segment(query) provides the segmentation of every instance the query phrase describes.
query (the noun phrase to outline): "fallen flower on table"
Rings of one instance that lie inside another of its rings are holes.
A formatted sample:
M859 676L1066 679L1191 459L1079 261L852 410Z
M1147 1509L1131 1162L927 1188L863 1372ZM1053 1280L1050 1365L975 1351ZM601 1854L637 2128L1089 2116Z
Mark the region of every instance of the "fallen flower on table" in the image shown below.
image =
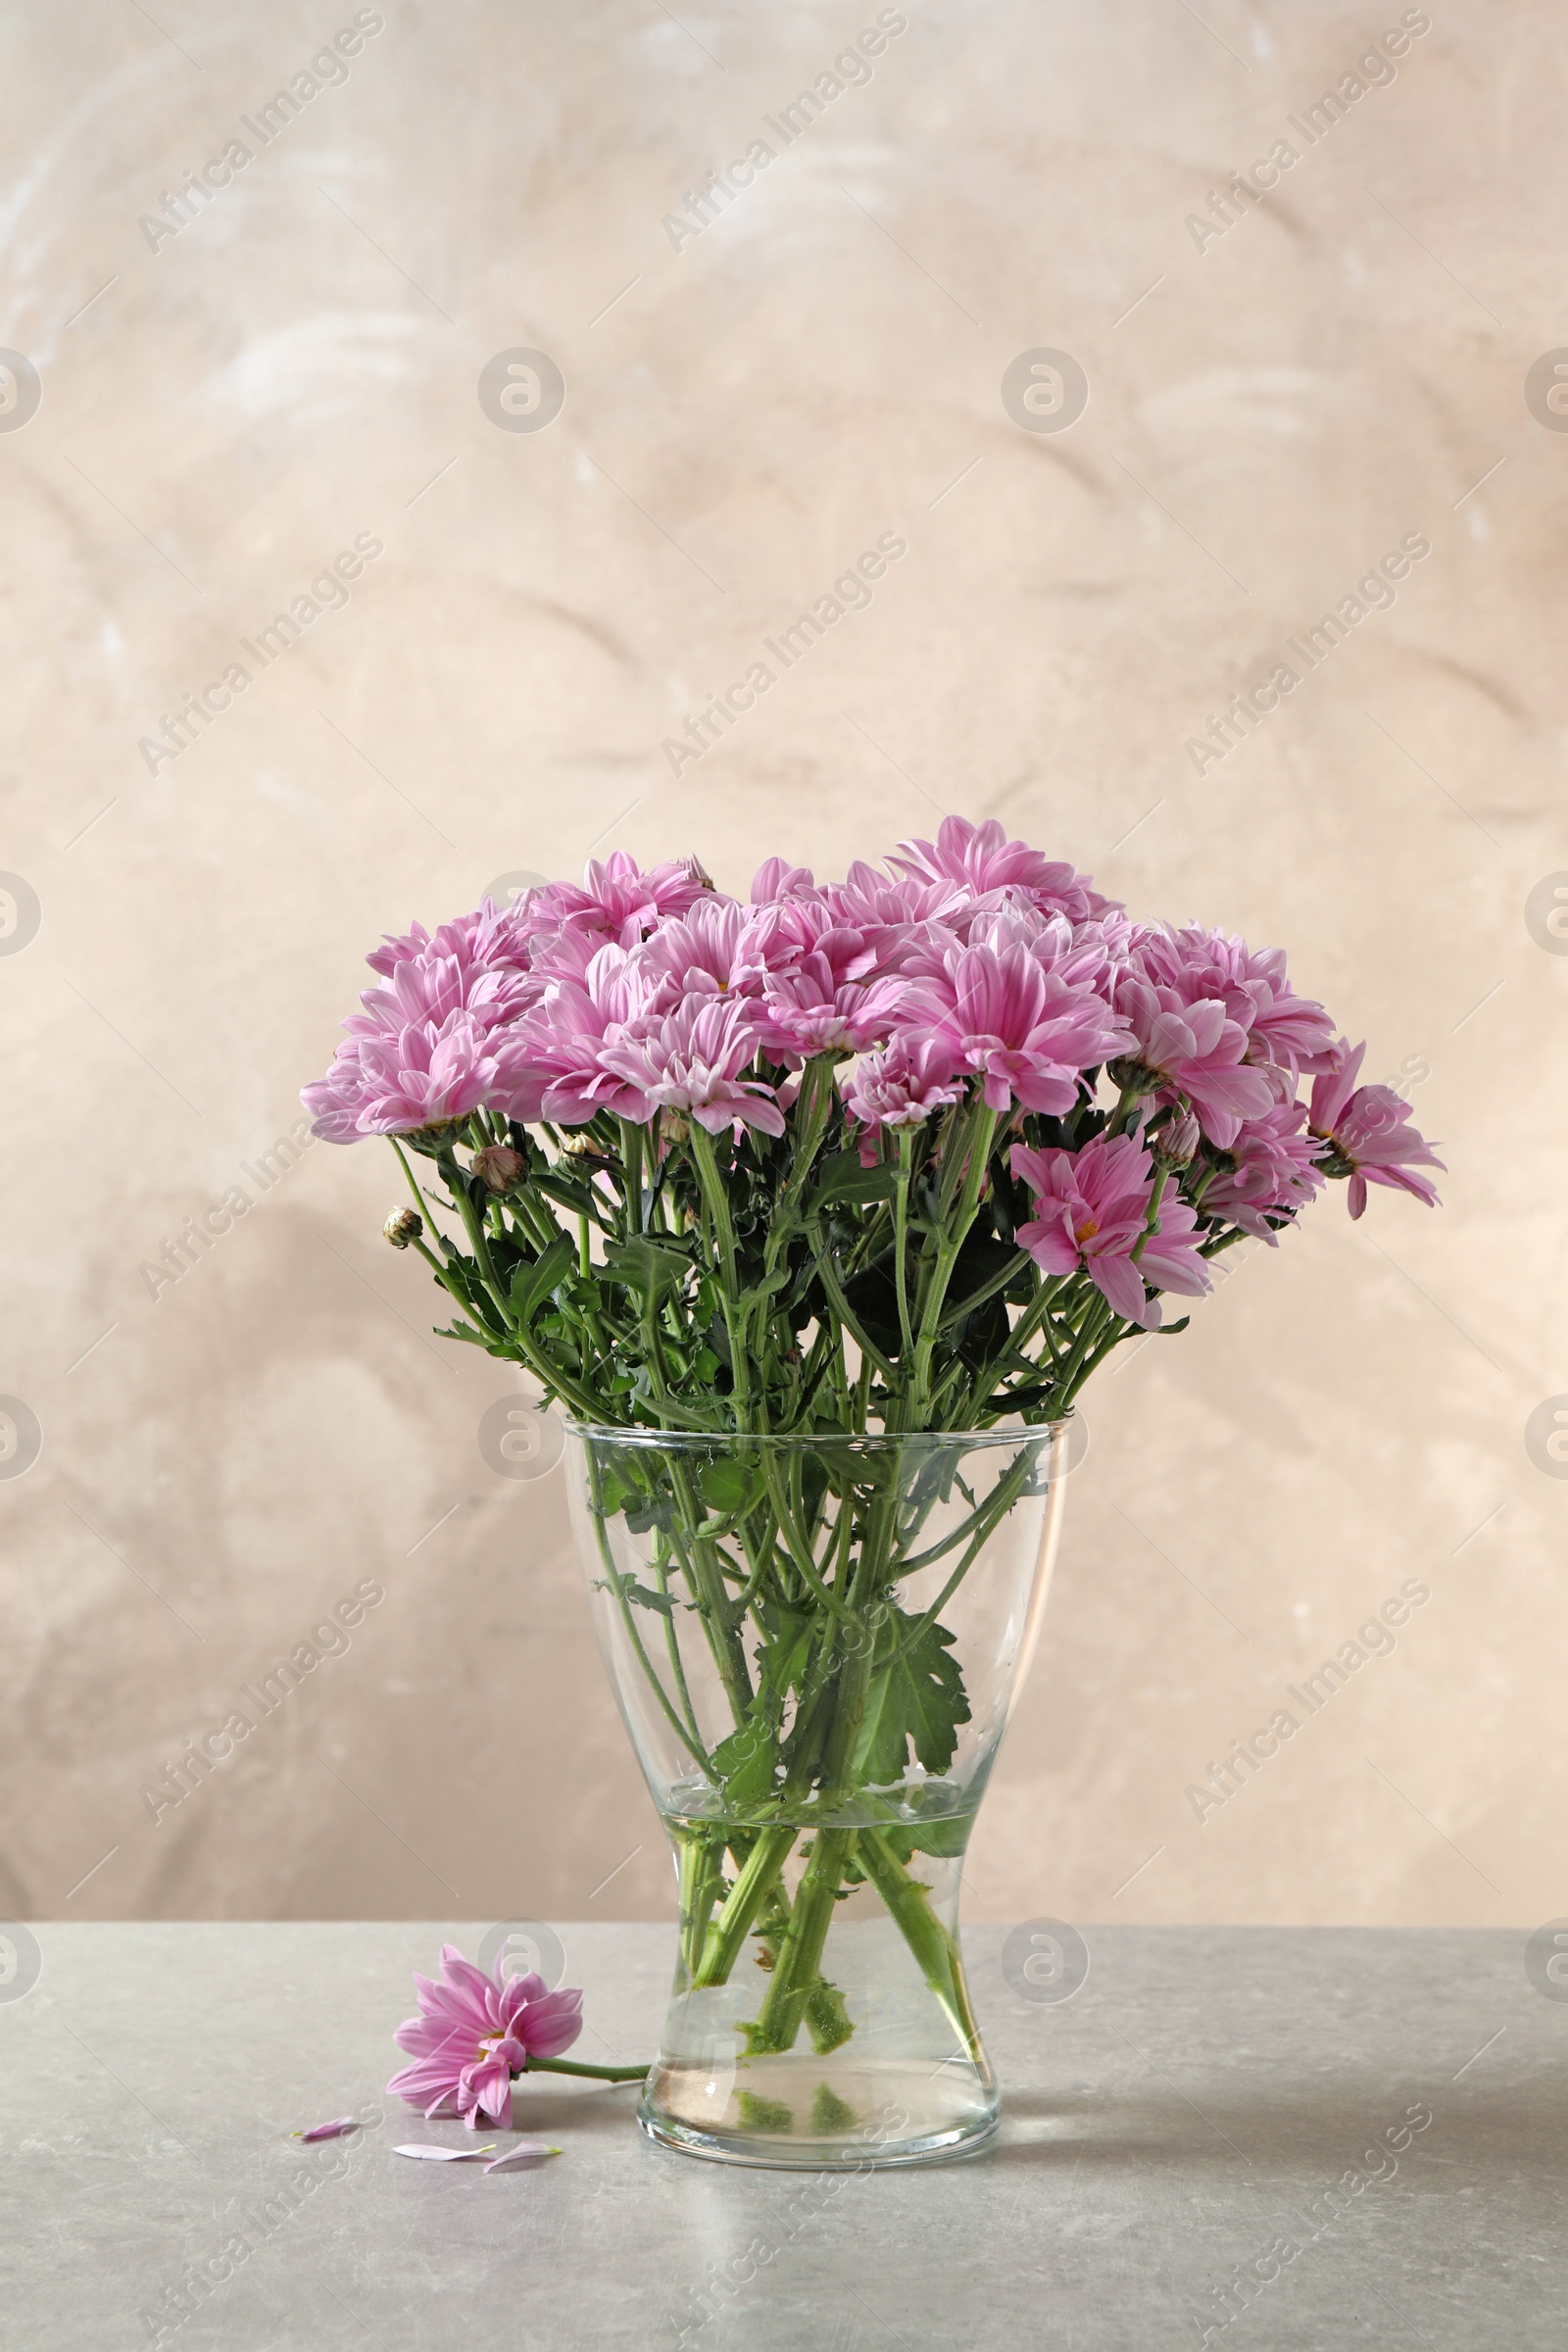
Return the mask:
M356 2119L347 2117L332 2120L306 2131L292 2132L290 2136L298 2137L306 2144L327 2140L360 2129Z
M609 2067L565 2060L560 2056L580 2034L582 1992L574 1988L550 1989L542 1976L531 1972L502 1981L489 1977L448 1943L441 1948L441 1983L415 1974L420 2014L402 2023L393 2037L416 2062L397 2072L386 2090L422 2109L427 2120L459 2114L470 2130L510 2123L512 2080L524 2072L546 2071L615 2082L643 2080L648 2066Z
M520 2140L485 2166L486 2174L535 2169L550 2158L563 2152L560 2147L530 2140Z
M494 2153L496 2142L473 2148L454 2148L433 2143L409 2143L393 2147L393 2152L401 2156L417 2159L453 2162L474 2161Z

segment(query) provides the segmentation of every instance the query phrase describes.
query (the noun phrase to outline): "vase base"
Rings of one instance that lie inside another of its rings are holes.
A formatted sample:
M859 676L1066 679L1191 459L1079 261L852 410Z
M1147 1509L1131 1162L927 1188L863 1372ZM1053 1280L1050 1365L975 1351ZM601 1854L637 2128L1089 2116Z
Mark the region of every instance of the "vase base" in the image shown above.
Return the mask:
M763 2168L843 2173L956 2160L978 2151L996 2135L1001 2104L992 2082L967 2064L862 2062L792 2054L746 2062L729 2071L664 2059L651 2072L639 2110L640 2127L661 2146L708 2160Z
M954 2131L919 2141L901 2142L886 2149L870 2149L863 2143L801 2142L765 2147L756 2137L698 2132L663 2119L640 2115L638 2119L645 2133L660 2146L699 2159L763 2169L849 2173L957 2161L979 2153L995 2139L1001 2124L998 2116L973 2132Z

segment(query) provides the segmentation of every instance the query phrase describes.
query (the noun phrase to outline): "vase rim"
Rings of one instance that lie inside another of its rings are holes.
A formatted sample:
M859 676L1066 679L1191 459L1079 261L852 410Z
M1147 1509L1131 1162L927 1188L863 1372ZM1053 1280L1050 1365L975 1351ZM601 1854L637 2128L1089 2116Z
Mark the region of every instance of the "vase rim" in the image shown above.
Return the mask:
M810 1449L826 1445L848 1445L868 1453L916 1448L967 1450L988 1446L1016 1446L1021 1440L1049 1441L1078 1418L1074 1409L1054 1420L1040 1423L1001 1422L982 1429L906 1432L829 1430L790 1433L670 1430L594 1423L564 1415L564 1427L574 1435L653 1449L710 1450L716 1446L751 1446Z

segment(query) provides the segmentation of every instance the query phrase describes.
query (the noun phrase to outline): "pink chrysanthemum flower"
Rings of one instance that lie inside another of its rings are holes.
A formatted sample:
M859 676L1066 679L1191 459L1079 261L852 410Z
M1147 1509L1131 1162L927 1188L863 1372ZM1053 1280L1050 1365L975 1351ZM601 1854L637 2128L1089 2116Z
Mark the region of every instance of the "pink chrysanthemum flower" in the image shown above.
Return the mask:
M1101 924L1073 925L1063 915L1043 913L1018 893L1008 891L996 904L977 907L969 924L966 944L974 948L987 947L999 953L1011 946L1023 946L1045 971L1076 989L1092 990L1108 1001L1107 973L1112 958Z
M754 937L755 911L727 898L711 895L684 915L667 920L637 950L637 967L643 978L650 1013L663 1015L687 998L754 996L761 989L762 967Z
M514 910L500 916L487 906L429 934L418 922L403 937L390 935L367 959L382 977L381 985L361 995L362 1009L344 1022L348 1034L324 1079L302 1090L302 1100L313 1114L313 1132L323 1139L346 1145L373 1132L404 1132L467 1113L489 1100L514 1021L545 985L528 969L528 936Z
M1283 950L1253 951L1239 937L1195 925L1150 931L1139 945L1137 960L1153 984L1172 988L1184 1004L1215 1000L1248 1035L1247 1059L1283 1067L1292 1078L1328 1069L1334 1034L1332 1021L1321 1004L1297 996L1289 981Z
M372 1133L402 1133L466 1115L490 1100L499 1072L492 1036L466 1010L452 1010L442 1022L422 1021L395 1030L353 1035L342 1044L325 1078L302 1089L302 1101L313 1115L313 1134L343 1145Z
M740 1073L755 1059L759 1045L754 1004L738 998L698 997L687 1000L661 1019L640 1021L604 1045L598 1057L605 1070L625 1080L653 1107L687 1113L712 1134L747 1124L774 1137L784 1134L784 1119L771 1088L761 1081L743 1080Z
M962 817L948 816L939 829L937 841L913 840L899 844L899 853L888 860L895 869L918 881L956 881L977 897L1008 887L1022 891L1042 912L1065 914L1072 922L1085 921L1117 906L1095 891L1090 881L1066 862L1052 860L1023 842L1009 839L1001 823L993 818L977 827Z
M301 1101L312 1115L312 1134L318 1139L346 1146L363 1139L358 1117L367 1098L366 1082L360 1068L361 1041L357 1038L341 1043L324 1077L302 1088Z
M469 2130L510 2121L512 2077L526 2070L529 2057L556 2058L580 2035L582 1991L565 1987L552 1992L541 1976L529 1972L498 1984L449 1944L442 1946L440 1983L415 1975L420 2014L397 2027L393 2039L416 2061L389 2080L387 2092L422 2109L427 2118L459 2114Z
M1245 1119L1260 1119L1280 1098L1281 1081L1247 1063L1248 1034L1217 1000L1184 1003L1173 987L1150 983L1129 966L1113 982L1114 1006L1130 1025L1137 1043L1122 1052L1121 1059L1160 1078L1192 1103L1209 1140L1224 1150L1233 1144Z
M858 982L839 982L825 954L812 954L786 972L770 975L758 1010L760 1042L771 1059L793 1062L828 1052L860 1052L888 1036L897 1015L901 993L898 984L884 979L865 986Z
M870 1136L883 1127L916 1126L960 1099L963 1087L945 1049L932 1040L914 1041L899 1036L882 1052L866 1054L844 1079L844 1093L848 1108Z
M665 919L685 913L712 890L711 881L695 858L663 862L643 872L626 852L613 852L602 862L589 860L582 887L558 881L528 895L529 920L554 924L627 948L637 945Z
M1351 1049L1343 1037L1333 1044L1330 1068L1314 1081L1308 1117L1309 1132L1330 1148L1329 1175L1349 1174L1348 1204L1351 1218L1360 1218L1366 1206L1368 1181L1408 1192L1428 1205L1437 1205L1439 1197L1432 1179L1419 1172L1422 1167L1446 1167L1407 1117L1403 1100L1389 1087L1374 1085L1356 1089L1354 1083L1365 1053L1365 1043Z
M1277 1246L1277 1234L1267 1221L1268 1215L1294 1212L1312 1199L1325 1180L1314 1162L1321 1149L1305 1131L1306 1106L1295 1102L1275 1104L1261 1119L1245 1123L1228 1151L1235 1167L1215 1177L1202 1193L1204 1215L1219 1215L1272 1246Z
M1060 1114L1076 1102L1081 1071L1126 1050L1132 1043L1125 1027L1099 997L1046 970L1027 946L1021 944L1001 949L971 948L949 956L943 979L922 981L906 992L900 1031L917 1038L928 1034L949 1052L954 1065L981 1075L988 1106L1004 1112L1015 1102L1030 1111Z
M749 896L752 906L760 906L794 898L815 899L820 896L809 868L792 866L781 857L771 857L763 861L754 878Z
M366 961L378 973L389 978L398 964L428 955L456 957L464 965L523 967L527 964L529 944L536 922L531 909L541 894L537 889L526 892L513 907L498 912L487 899L480 907L440 926L433 935L416 920L407 935L385 935L380 946L368 955Z
M950 926L946 936L956 945L965 944L969 914L975 903L968 889L947 877L925 880L906 876L893 879L862 860L851 864L844 883L827 885L822 895L836 921L858 934L874 956L876 969L885 974L906 968L908 949L923 937L925 925L940 922Z
M1197 1297L1210 1290L1210 1281L1194 1240L1197 1222L1194 1211L1168 1189L1160 1201L1156 1229L1145 1239L1153 1185L1152 1156L1133 1136L1095 1137L1077 1152L1013 1147L1009 1166L1035 1197L1040 1218L1017 1228L1016 1239L1047 1274L1064 1275L1084 1269L1117 1315L1150 1330L1159 1327L1160 1301L1145 1299L1145 1284Z
M536 992L527 971L510 962L487 962L470 953L442 954L435 941L413 956L396 961L380 987L361 993L362 1013L350 1016L343 1026L352 1034L395 1033L420 1022L441 1023L452 1010L466 1010L481 1029L489 1029L516 1015Z
M797 968L805 959L818 956L829 965L836 986L872 977L877 967L877 954L858 929L843 920L822 897L810 899L798 897L750 910L741 950L741 962L762 979Z
M521 1122L545 1119L567 1126L584 1124L603 1108L639 1121L651 1115L648 1100L637 1087L607 1066L603 1050L648 1013L648 981L636 955L610 944L592 954L580 978L568 970L550 978L541 1001L509 1034L494 1042L499 1073L494 1103Z
M1113 906L1104 913L1073 926L1075 944L1082 946L1094 944L1103 960L1097 986L1109 1002L1114 1003L1116 984L1121 973L1136 961L1138 952L1149 933L1149 926L1131 919L1122 908Z

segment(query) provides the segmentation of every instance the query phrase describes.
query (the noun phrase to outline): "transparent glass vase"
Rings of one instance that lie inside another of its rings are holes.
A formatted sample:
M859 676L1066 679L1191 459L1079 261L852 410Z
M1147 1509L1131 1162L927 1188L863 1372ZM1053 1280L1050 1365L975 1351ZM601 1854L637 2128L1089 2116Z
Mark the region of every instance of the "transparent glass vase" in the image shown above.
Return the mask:
M957 1917L962 1859L1014 1694L1034 1647L1053 1564L1073 1424L916 1436L706 1437L569 1426L572 1507L601 1644L621 1712L676 1857L680 1949L670 2005L639 2118L656 2140L696 2155L760 2165L816 2169L912 2163L968 2153L996 2132L1001 2103L965 1984Z

